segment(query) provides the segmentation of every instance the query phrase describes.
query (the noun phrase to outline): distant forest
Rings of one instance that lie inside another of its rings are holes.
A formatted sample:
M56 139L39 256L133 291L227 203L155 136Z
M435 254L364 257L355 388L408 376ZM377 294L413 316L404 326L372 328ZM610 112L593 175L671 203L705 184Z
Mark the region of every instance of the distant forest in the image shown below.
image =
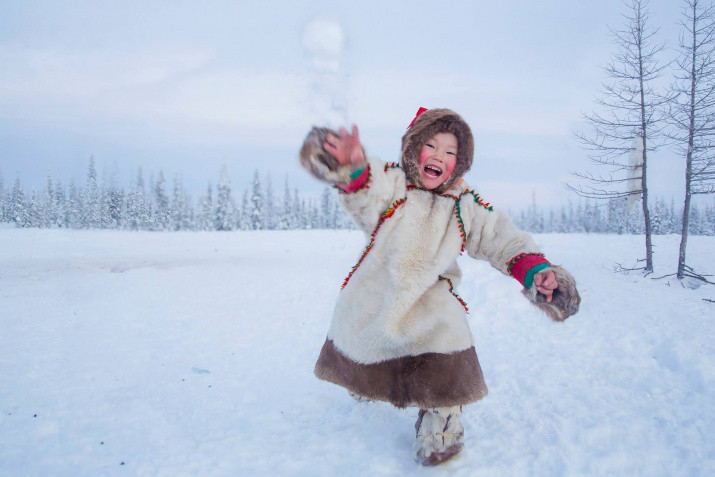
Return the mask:
M189 230L198 231L325 229L351 229L355 226L340 207L336 190L327 186L319 199L302 198L297 189L291 189L286 177L280 194L276 193L269 179L262 182L259 171L254 171L252 182L236 197L233 192L225 164L221 169L215 188L209 183L205 192L195 202L185 189L179 175L174 176L172 184L168 184L162 170L146 184L141 166L129 187L120 186L113 178L98 177L94 158L90 158L85 184L75 184L72 180L67 187L48 173L44 190L25 193L19 175L10 188L0 173L0 222L12 223L21 228L117 229L126 230L171 231ZM517 212L509 211L516 225L525 230L537 233L588 233L643 234L642 208L636 207L629 211L626 197L607 201L577 201L555 208L542 208L535 203ZM651 215L654 234L680 233L681 217L673 200L657 199ZM690 234L715 235L715 201L701 210L694 204L691 210L689 228Z

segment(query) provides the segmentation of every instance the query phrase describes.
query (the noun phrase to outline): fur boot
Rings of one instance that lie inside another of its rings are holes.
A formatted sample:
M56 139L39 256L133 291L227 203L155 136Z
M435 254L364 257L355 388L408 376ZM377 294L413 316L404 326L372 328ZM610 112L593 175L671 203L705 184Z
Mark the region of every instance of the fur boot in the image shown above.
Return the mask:
M462 414L462 406L440 408L420 409L416 425L416 440L414 458L419 463L426 466L432 466L437 465L451 458L460 452L463 447L464 429L460 422L460 418Z
M324 149L323 145L327 140L327 135L331 134L335 136L340 136L337 132L327 128L323 128L313 127L306 137L300 152L300 161L302 166L316 178L324 182L331 184L340 184L345 185L351 183L351 174L365 167L365 164L354 164L341 166L335 158Z
M559 286L553 291L552 302L547 302L545 296L537 292L535 285L528 289L524 289L522 292L529 300L533 304L542 310L554 321L560 322L573 315L578 311L581 300L581 298L576 287L575 279L566 270L559 266L552 266L550 269L554 272Z

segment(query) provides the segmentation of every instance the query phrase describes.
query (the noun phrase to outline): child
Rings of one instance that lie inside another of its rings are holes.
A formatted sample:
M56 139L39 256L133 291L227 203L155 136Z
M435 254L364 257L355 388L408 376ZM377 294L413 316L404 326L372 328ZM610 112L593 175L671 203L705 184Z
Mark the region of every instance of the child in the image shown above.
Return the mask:
M550 265L529 235L516 228L507 215L493 209L462 179L473 160L473 137L468 124L450 109L419 110L402 139L401 163L382 165L367 161L355 125L350 133L341 128L339 134L324 128L312 128L300 152L301 163L318 178L338 186L344 207L369 238L367 246L345 281L333 313L332 323L314 370L318 377L345 387L355 398L387 401L398 407L416 406L420 409L416 426L415 459L424 465L436 465L459 453L463 446L463 428L459 421L464 405L480 400L488 394L466 318L466 306L455 290L462 276L456 260L464 250L474 258L488 260L494 268L517 279L524 287L524 295L558 322L577 312L580 300L573 278L561 267Z

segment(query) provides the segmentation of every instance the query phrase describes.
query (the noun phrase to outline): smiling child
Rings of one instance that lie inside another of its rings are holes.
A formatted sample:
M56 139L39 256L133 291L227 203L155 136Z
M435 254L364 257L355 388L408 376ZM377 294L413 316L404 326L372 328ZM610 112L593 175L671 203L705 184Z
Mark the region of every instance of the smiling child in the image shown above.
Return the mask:
M343 206L368 237L367 246L343 284L327 336L314 370L318 377L344 387L356 397L389 402L398 407L419 407L416 429L415 460L425 465L436 465L456 455L463 447L464 430L460 420L464 405L480 400L488 393L466 317L467 305L456 292L462 276L456 259L465 251L473 258L488 261L496 269L515 278L524 288L524 296L558 322L577 312L580 300L573 278L562 268L548 263L530 235L517 229L507 215L492 208L461 178L472 166L474 143L469 125L450 109L420 109L402 139L400 165L367 161L357 127L337 132L322 128L312 128L300 152L301 162L316 177L339 187Z

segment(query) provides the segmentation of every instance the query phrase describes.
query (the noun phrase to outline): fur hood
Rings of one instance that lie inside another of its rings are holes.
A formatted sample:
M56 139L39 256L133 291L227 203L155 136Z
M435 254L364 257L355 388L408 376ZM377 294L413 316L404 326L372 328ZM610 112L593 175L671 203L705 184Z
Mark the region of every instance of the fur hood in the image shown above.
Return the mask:
M471 167L473 161L474 143L472 132L467 123L456 113L448 109L431 109L425 111L417 117L402 138L401 166L410 182L416 186L421 187L419 164L419 157L422 146L435 134L448 132L454 134L458 141L458 152L457 163L451 177L433 192L442 193L451 188Z

